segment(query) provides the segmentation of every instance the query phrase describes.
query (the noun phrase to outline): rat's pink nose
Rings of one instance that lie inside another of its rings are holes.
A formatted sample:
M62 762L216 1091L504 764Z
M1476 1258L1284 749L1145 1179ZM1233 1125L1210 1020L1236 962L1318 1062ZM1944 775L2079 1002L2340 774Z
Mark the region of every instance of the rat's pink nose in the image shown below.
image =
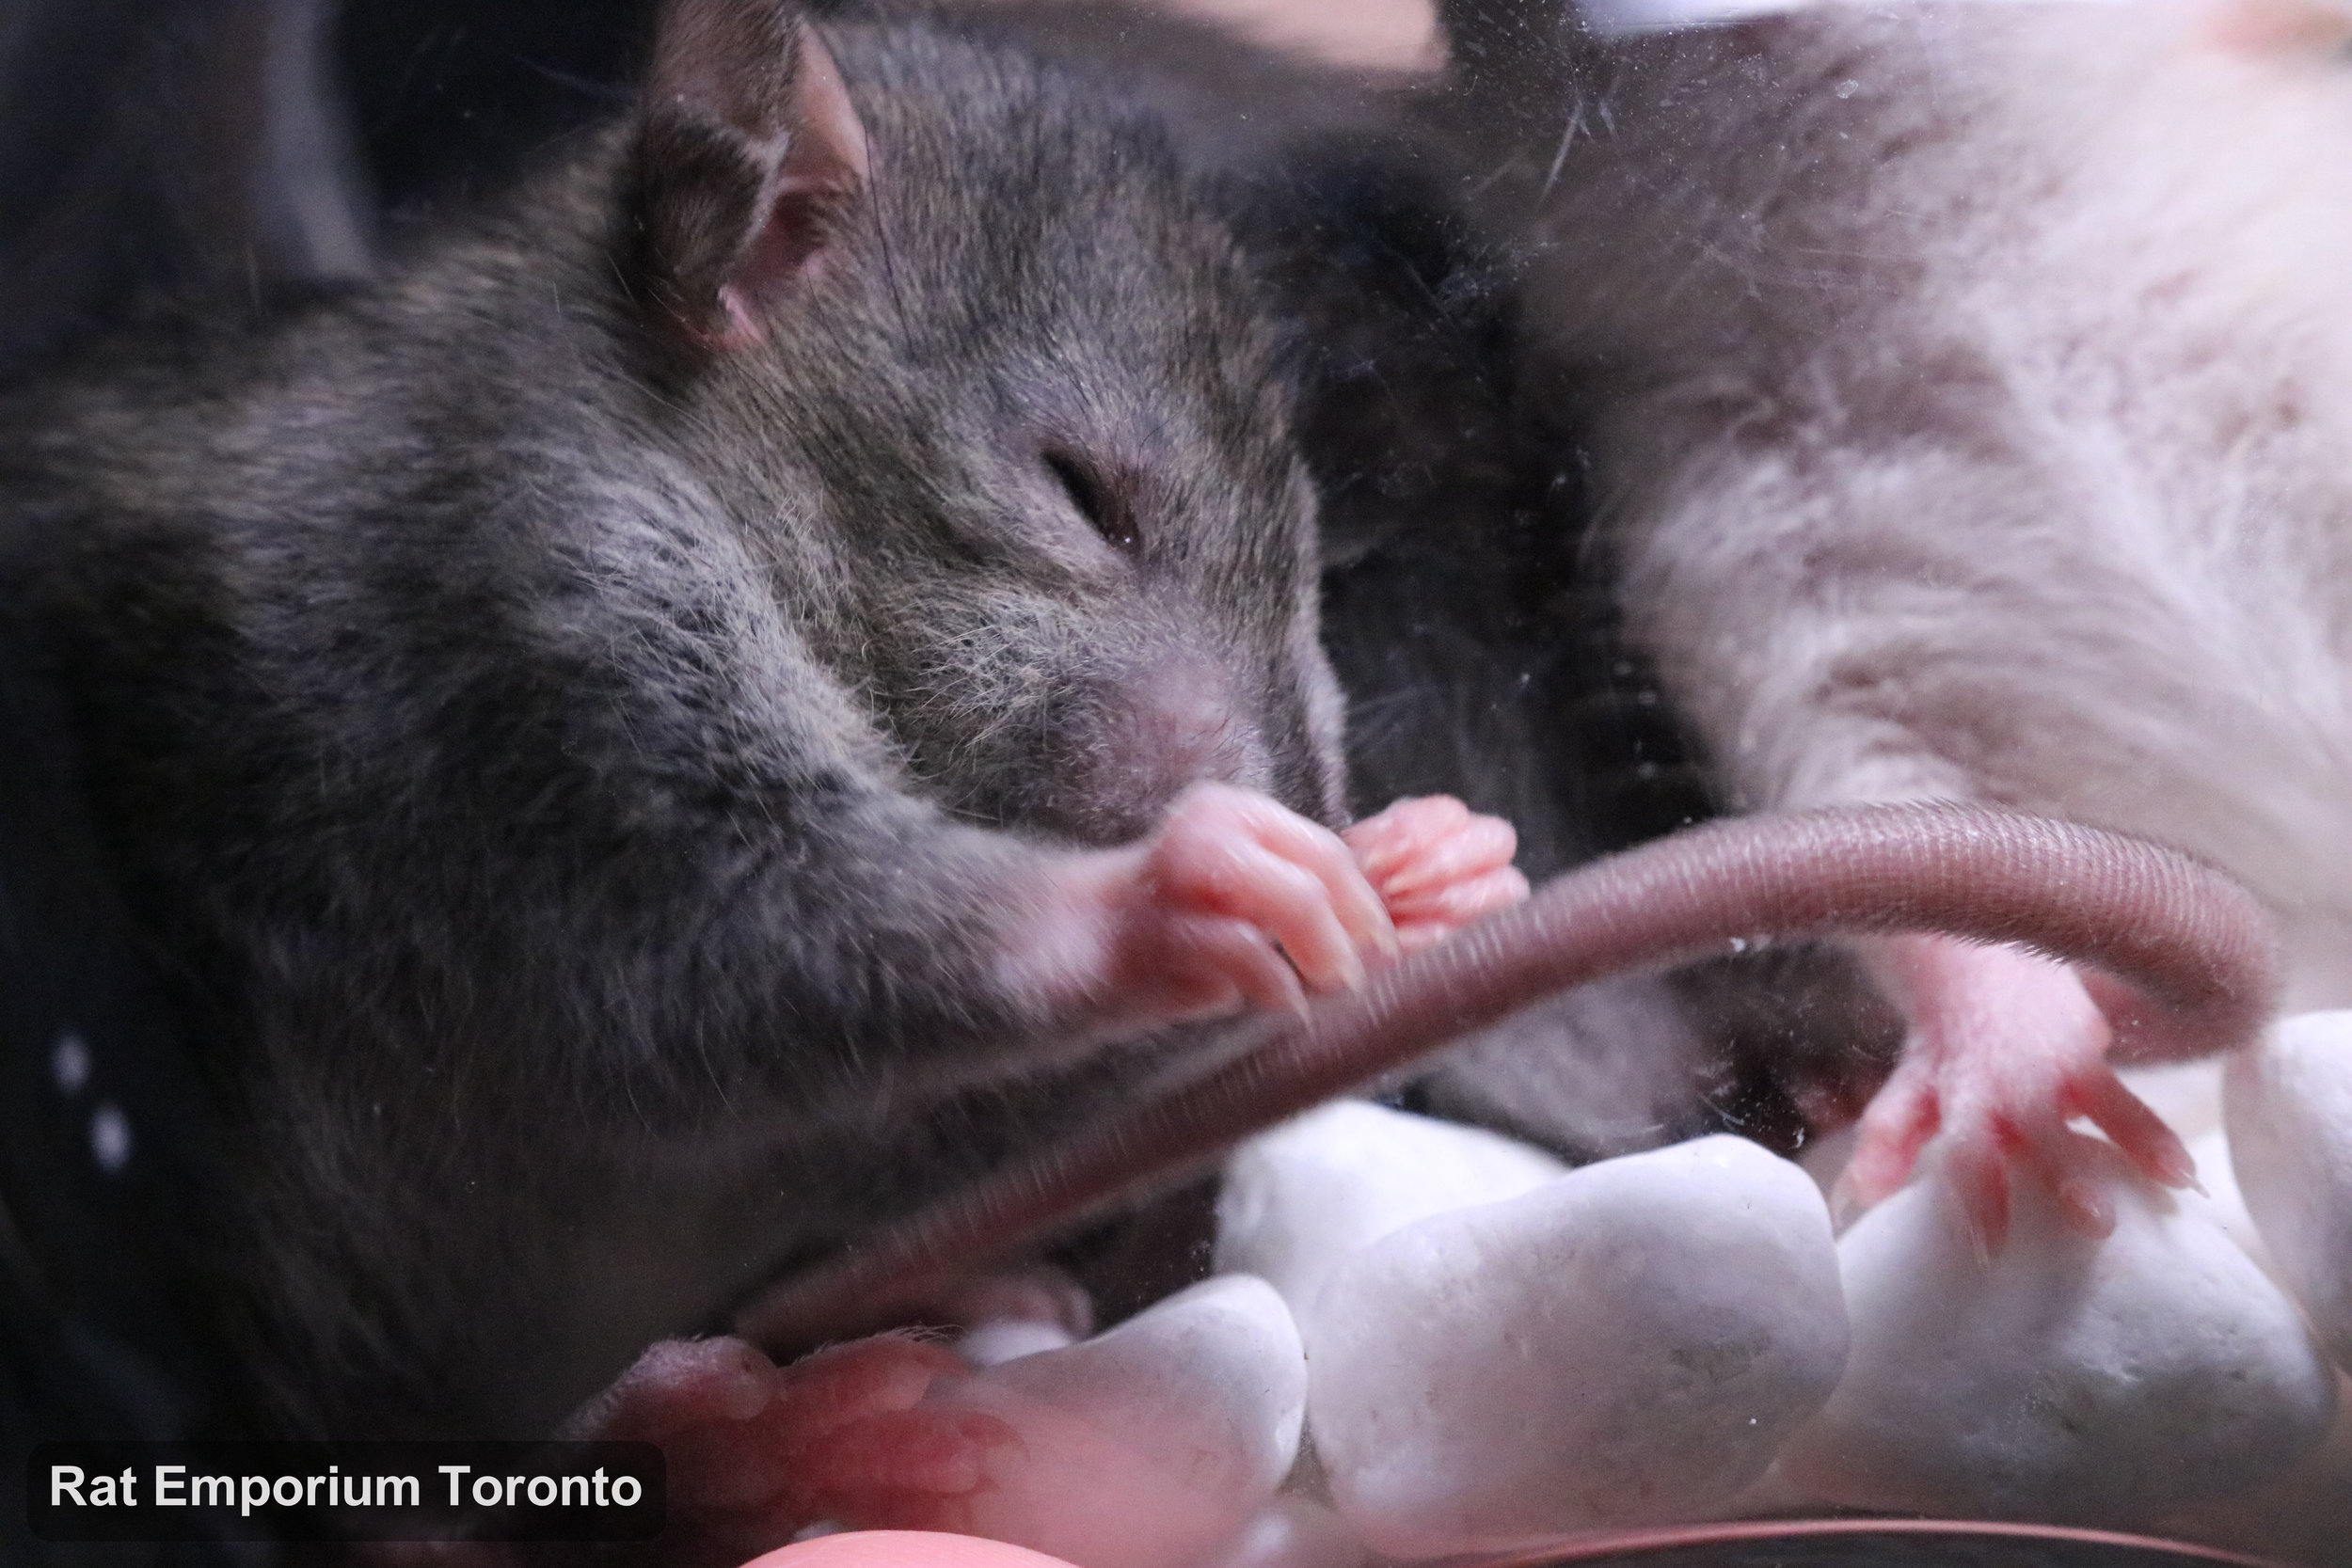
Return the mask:
M744 1568L1073 1568L1067 1561L1025 1547L968 1535L908 1530L875 1530L836 1533L788 1545L758 1558Z

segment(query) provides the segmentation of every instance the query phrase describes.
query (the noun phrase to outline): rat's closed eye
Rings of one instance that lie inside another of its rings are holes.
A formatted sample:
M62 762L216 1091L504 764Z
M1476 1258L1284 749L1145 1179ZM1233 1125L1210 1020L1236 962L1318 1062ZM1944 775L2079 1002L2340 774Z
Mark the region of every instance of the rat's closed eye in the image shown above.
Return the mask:
M1139 548L1141 541L1136 519L1132 483L1114 478L1083 458L1058 449L1047 449L1041 456L1045 467L1060 484L1080 515L1100 536L1119 550L1131 553Z

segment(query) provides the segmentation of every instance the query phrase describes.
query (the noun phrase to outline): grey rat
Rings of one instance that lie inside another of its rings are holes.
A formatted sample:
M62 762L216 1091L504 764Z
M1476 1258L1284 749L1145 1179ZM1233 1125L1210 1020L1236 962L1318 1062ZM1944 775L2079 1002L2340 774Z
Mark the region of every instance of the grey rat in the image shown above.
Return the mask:
M1412 111L1420 82L1289 58L1206 23L1122 4L987 4L914 8L927 24L1054 61L1101 84L1162 125L1263 279L1299 446L1315 486L1323 564L1321 635L1347 693L1350 805L1365 813L1397 797L1443 790L1514 823L1521 869L1537 878L1704 814L1671 712L1620 637L1605 592L1575 561L1585 509L1574 458L1531 428L1510 368L1516 300L1497 261L1472 233ZM1878 1021L1852 987L1799 989L1820 960L1787 949L1677 977L1629 976L1573 992L1446 1057L1413 1092L1430 1103L1588 1153L1650 1142L1724 1117L1758 1135L1802 1136L1779 1086L1872 1053L1823 1047ZM349 9L342 53L376 183L403 224L562 132L610 79L628 26L620 16L545 18L529 3L471 9L462 30L432 5L379 0Z
M503 999L502 1022L477 1022L471 999L450 1004L440 1019L381 1012L382 965L426 971L426 983L474 993L529 969L482 919L478 875L562 905L637 895L596 873L506 874L407 864L444 827L410 791L438 789L464 815L497 815L501 823L535 823L552 853L580 827L612 832L561 801L491 805L469 769L531 741L505 705L562 708L561 684L482 667L499 654L528 663L546 653L537 626L517 632L481 626L470 582L447 581L479 556L466 507L501 500L517 472L643 493L632 419L656 420L663 399L692 393L706 366L756 346L723 341L734 323L698 323L605 292L607 261L646 262L642 293L667 276L643 253L605 245L596 182L627 153L615 143L576 155L472 239L429 239L384 290L256 332L198 329L173 348L119 350L83 368L72 388L20 401L15 430L43 431L10 476L17 578L46 596L18 626L72 688L102 814L151 938L227 1044L210 1064L226 1119L236 1130L217 1161L233 1200L197 1250L220 1260L216 1293L247 1316L245 1365L275 1402L263 1428L539 1430L655 1334L691 1328L803 1244L832 1242L955 1178L985 1155L1020 1146L1033 1101L1059 1108L1104 1093L1105 1074L1055 1076L1041 1056L1067 1056L1069 1037L998 1072L977 1067L939 1086L902 1084L908 1069L883 1059L838 1102L809 1109L798 1080L763 1102L736 1075L756 1069L696 1052L716 1106L664 1080L657 1060L598 1077L598 1063L516 1060L535 1037L574 1029L592 1051L614 1032L578 1017L591 993L552 1004L578 960L593 981L633 988L636 974L603 975L613 939L600 932L548 938L539 990ZM1251 761L1188 756L1200 721L1221 722L1214 702L1182 689L1186 659L1213 664L1252 640L1230 620L1140 673L1160 681L1145 705L1142 762L1090 777L1040 733L1085 734L1075 692L1052 691L1064 712L1049 724L1014 725L1025 693L983 690L946 723L983 735L999 718L1025 741L959 772L938 767L909 786L984 819L1020 820L1070 838L1133 837L1191 770L1250 777ZM306 585L335 583L346 615L399 654L359 656L300 621L279 622L266 578L221 603L188 603L211 591L214 551L284 551L274 568ZM1235 587L1243 612L1292 626L1295 640L1258 656L1276 666L1304 646L1300 680L1315 697L1328 690L1310 638L1296 633L1295 581L1271 572ZM637 1119L653 1101L661 1134L722 1147L672 1160L664 1148L607 1150L594 1115ZM1183 293L1209 290L1267 387L1270 356L1222 261ZM542 1150L539 1122L502 1107L538 1094L541 1070L590 1112ZM351 822L395 825L398 845L353 846L432 885L373 872L321 850L315 833L352 847ZM449 452L406 477L388 471L368 449L422 427ZM553 407L510 384L517 361L554 396L562 375L636 406L616 415L598 396ZM675 670L661 662L615 666L620 696L668 700ZM405 555L393 520L413 508L435 521L426 573ZM1308 713L1310 763L1296 771L1334 788L1327 716ZM251 422L263 449L224 450L206 430L217 417ZM115 607L143 602L151 646L116 641ZM694 593L725 599L740 552L707 563ZM1155 134L1137 122L1104 132L1094 150L1122 156ZM314 929L315 908L345 895L320 886L367 879L365 895ZM501 1190L517 1201L485 1225L469 1216L469 1194ZM1114 494L1062 497L1083 472L1050 475L1046 505L1117 501ZM823 670L816 682L780 682L819 710L838 706ZM738 873L732 857L681 867L676 886ZM1191 199L1188 177L1166 170L1148 200ZM214 664L183 657L215 637L247 644ZM613 452L583 453L583 430L624 426ZM469 1122L500 1116L502 1135L453 1148ZM1097 675L1120 638L1068 652ZM151 573L145 552L185 549L199 560ZM311 758L338 752L357 772L310 777ZM1282 536L1296 542L1297 495L1271 512ZM432 767L379 767L384 746L432 759ZM1282 450L1278 420L1252 449L1274 467ZM506 364L459 375L482 350L514 349ZM340 1015L318 1030L278 1010L316 1008ZM414 1070L464 1076L453 1087L400 1081ZM890 314L905 305L904 278L886 274ZM924 731L925 716L900 713L893 737ZM563 291L585 296L580 318L561 315ZM961 343L968 366L1006 344ZM488 690L451 701L448 686L477 682ZM608 1008L625 1014L646 999L632 990ZM516 345L480 322L545 340ZM1051 75L1035 90L1087 95ZM307 511L325 526L289 526L285 514ZM199 735L159 721L190 712ZM453 919L462 937L414 922ZM558 371L537 376L539 354L555 354ZM913 271L945 293L962 284ZM808 979L815 988L845 983L834 974ZM692 1225L699 1209L733 1212Z
M1231 245L1151 132L1071 79L912 24L837 27L838 73L789 8L743 0L682 0L665 14L642 114L591 137L470 229L434 240L376 288L279 323L118 348L6 407L0 474L12 627L59 681L114 871L201 1027L229 1193L215 1220L221 1292L274 1430L542 1433L660 1335L693 1328L798 1246L847 1235L936 1176L930 1113L977 1084L1034 1079L1122 1035L1351 981L1389 920L1341 841L1336 692L1314 640L1312 516L1250 288Z
M2345 12L2334 5L2180 0L2126 6L1825 3L1718 26L1611 35L1570 7L1449 6L1461 89L1447 110L1486 226L1518 253L1528 302L1527 373L1587 451L1629 630L1693 723L1728 798L1741 809L1945 796L2004 801L2180 843L2248 878L2289 926L2296 1006L2344 1001L2349 895L2340 872L2346 721L2341 525L2352 507L2341 268L2352 225L2340 150L2352 125ZM1911 1014L1913 1048L1867 1118L1851 1190L1866 1199L1899 1182L1926 1136L1949 1132L1979 1227L1997 1237L2009 1164L2055 1183L2093 1228L2106 1206L2063 1124L2089 1113L2157 1180L2186 1180L2185 1153L2117 1084L2105 1058L2111 1017L2071 974L1993 951L1927 941L1881 944L1873 958Z

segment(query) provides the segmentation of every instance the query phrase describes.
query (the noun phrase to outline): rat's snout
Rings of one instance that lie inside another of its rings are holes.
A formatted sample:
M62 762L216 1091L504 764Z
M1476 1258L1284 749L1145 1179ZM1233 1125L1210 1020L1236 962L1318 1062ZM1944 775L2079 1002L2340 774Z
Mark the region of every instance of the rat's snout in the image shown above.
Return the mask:
M1263 729L1220 670L1200 660L1160 663L1146 672L1115 679L1097 694L1092 713L1073 728L1051 814L1064 830L1084 841L1104 844L1128 842L1149 832L1185 785L1207 779L1266 791L1276 773Z
M1196 671L1146 694L1134 721L1132 740L1139 757L1163 774L1169 799L1190 783L1210 779L1262 789L1267 786L1272 772L1266 743L1255 721L1243 718L1224 681L1204 671Z

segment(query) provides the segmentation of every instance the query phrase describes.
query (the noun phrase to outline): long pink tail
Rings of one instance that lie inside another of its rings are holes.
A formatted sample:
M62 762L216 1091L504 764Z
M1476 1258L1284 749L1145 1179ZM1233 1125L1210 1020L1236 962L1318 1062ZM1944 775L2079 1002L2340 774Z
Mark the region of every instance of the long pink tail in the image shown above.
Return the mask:
M2279 982L2272 921L2248 892L2219 871L2153 843L2077 825L1974 805L1899 805L1731 818L1653 843L1563 875L1521 904L1375 975L1361 991L1321 999L1261 1046L942 1201L755 1301L738 1319L738 1332L773 1349L796 1348L887 1324L952 1280L1102 1208L1193 1170L1236 1141L1359 1085L1549 995L1621 972L1662 967L1734 946L1827 935L1929 931L2028 946L2109 974L2137 991L2169 1045L2199 1040L2216 1052L2247 1041L2270 1013Z

